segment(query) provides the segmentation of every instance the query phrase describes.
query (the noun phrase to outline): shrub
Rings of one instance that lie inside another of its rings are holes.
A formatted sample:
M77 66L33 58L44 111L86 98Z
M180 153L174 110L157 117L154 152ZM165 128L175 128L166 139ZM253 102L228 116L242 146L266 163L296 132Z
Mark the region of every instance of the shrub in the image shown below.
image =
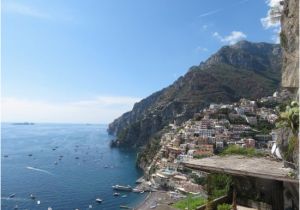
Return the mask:
M221 204L217 206L217 210L232 210L232 206L230 204L226 204L225 203Z
M237 145L230 145L230 146L223 150L221 154L222 155L241 155L250 157L259 156L263 156L263 153L259 152L253 148L243 148Z
M210 195L212 200L213 199L218 198L227 194L230 188L232 181L232 177L228 175L224 174L211 174L208 179L208 183L207 183L210 190Z
M173 207L184 210L187 208L189 208L189 210L196 210L197 208L198 207L205 204L207 202L205 198L199 197L191 198L190 194L188 197L175 203L174 205L173 203Z

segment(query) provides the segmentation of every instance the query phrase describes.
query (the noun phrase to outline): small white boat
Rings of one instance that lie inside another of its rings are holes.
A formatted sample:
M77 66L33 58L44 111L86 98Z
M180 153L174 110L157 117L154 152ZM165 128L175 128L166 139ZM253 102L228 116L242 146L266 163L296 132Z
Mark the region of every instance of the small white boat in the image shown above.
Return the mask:
M119 185L115 185L111 187L115 190L126 191L132 191L132 187L129 185L125 186Z
M32 194L30 194L30 198L33 199L35 199L35 196Z
M89 205L90 210L92 207L92 205Z
M12 193L14 194L9 195L9 198L11 198L15 197L16 193Z
M157 203L152 203L152 206L151 204L150 209L153 209L157 207Z
M131 208L125 205L120 205L120 208L123 209L131 209Z
M39 199L37 202L37 206L38 205L41 203Z
M120 196L124 198L127 197L126 193L125 195Z
M142 192L141 191L141 190L136 188L135 187L132 191L136 193Z
M117 196L121 195L119 194L121 193L117 193L117 192L112 195Z
M103 200L99 198L96 198L96 202L98 203L102 203Z

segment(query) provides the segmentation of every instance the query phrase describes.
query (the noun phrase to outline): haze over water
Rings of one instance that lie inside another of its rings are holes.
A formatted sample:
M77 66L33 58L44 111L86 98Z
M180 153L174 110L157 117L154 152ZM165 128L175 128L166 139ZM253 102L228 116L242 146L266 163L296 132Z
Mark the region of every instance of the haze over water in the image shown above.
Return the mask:
M16 204L21 209L46 209L51 206L53 210L60 209L88 209L90 204L96 209L119 209L120 205L134 206L138 203L146 196L145 194L125 193L128 197L114 197L111 186L117 184L124 184L134 186L136 179L142 175L142 172L135 167L136 152L132 150L118 149L111 149L108 144L112 137L107 134L105 125L46 124L22 125L2 124L2 153L1 160L2 174L1 205L2 209L13 209ZM103 204L98 204L94 202L97 197L103 199ZM29 196L32 192L37 198L33 201ZM15 198L8 198L11 193L16 193ZM37 205L37 200L41 201L41 205Z

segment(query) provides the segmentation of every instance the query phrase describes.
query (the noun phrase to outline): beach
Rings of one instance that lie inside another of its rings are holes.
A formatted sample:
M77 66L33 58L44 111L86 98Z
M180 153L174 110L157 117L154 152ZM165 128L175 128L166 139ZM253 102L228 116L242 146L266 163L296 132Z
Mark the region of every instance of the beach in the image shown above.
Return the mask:
M146 210L150 209L163 210L175 210L175 208L168 204L171 204L176 201L172 198L170 196L167 191L157 191L155 192L150 192L142 203L135 208L137 210Z

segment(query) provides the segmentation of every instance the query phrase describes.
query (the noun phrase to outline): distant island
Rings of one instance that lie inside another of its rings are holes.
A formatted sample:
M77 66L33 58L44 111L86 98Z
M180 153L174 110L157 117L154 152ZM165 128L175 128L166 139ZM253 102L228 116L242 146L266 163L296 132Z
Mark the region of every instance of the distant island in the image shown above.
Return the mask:
M35 123L31 122L15 122L17 123L12 123L12 125L35 125Z

